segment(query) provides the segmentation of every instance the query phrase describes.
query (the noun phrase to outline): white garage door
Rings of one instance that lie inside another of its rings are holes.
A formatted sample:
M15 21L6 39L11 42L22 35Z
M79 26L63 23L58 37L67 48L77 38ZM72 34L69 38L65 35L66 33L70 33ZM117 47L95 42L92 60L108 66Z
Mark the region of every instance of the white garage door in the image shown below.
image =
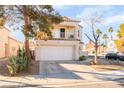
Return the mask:
M40 56L36 58L39 60L73 60L74 58L74 47L72 46L42 46L37 49L37 53L36 56Z

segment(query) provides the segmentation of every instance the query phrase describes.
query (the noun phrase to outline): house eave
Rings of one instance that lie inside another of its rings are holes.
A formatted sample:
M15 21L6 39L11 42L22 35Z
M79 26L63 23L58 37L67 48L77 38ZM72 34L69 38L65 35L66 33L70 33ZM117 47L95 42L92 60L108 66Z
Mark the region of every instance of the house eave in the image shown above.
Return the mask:
M51 45L58 46L58 45L62 46L67 45L75 45L79 44L80 41L78 40L62 40L58 39L60 40L45 40L47 41L43 40L36 40L36 46L40 46Z

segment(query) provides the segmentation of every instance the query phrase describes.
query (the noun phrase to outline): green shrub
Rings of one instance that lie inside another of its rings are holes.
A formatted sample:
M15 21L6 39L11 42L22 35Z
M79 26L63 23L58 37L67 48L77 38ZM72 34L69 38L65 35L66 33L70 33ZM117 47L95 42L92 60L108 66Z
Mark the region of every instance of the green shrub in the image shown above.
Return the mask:
M16 72L17 74L18 70L19 64L17 64L16 59L16 57L15 56L11 56L10 58L9 56L9 61L7 65L7 67L11 76L13 76Z
M79 59L81 61L86 60L85 56L80 56Z
M91 52L94 54L95 54L95 51Z
M25 51L26 50L22 49L19 48L17 55L18 56L13 56L9 57L9 61L7 65L7 67L11 76L15 75L15 74L20 72L21 71L26 71L27 73L28 69L28 62L27 57L25 53Z
M26 55L25 52L24 48L22 49L19 48L17 56L17 60L20 65L19 70L21 71L25 70L23 71L28 71L28 60Z
M10 76L14 76L15 73L13 68L11 67L13 66L7 65L8 71L9 69Z

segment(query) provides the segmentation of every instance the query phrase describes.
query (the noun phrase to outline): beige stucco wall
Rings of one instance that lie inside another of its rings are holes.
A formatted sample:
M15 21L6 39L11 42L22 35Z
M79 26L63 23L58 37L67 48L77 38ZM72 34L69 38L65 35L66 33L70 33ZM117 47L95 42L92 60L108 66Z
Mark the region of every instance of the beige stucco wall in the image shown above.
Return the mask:
M0 27L0 58L8 57L9 56L18 54L17 53L17 51L20 45L22 48L23 44L22 43L11 37L10 36L10 32L7 28L3 27Z
M56 38L60 38L60 28L64 28L65 30L65 37L67 40L70 36L71 35L75 36L74 37L74 39L78 39L81 40L82 38L82 28L79 24L78 22L63 22L57 25L54 25L54 29L51 30L52 32L53 37ZM79 37L78 34L78 30L79 32Z
M75 29L77 29L73 26L63 25L57 25L53 27L55 28L51 30L52 32L53 38L60 38L60 28L64 28L65 30L65 38L68 39L70 35L70 34L74 36L75 38Z
M5 53L5 44L8 44L8 37L10 32L8 32L10 31L5 28L1 27L0 28L0 58L2 58L6 56Z
M42 40L36 40L36 46L47 45L59 45L57 44L62 45L75 45L79 44L79 41L75 41L71 40L73 41L65 40L46 40L48 41Z
M20 46L22 49L23 44L20 42L10 37L9 36L8 42L9 40L9 56L16 56L17 54L17 52Z

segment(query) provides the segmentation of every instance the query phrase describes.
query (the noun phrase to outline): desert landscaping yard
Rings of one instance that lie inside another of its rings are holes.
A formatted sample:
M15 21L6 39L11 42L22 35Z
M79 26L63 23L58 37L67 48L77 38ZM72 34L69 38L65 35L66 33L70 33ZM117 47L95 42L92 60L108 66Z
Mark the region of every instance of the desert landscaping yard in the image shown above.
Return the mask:
M39 62L32 61L30 64L30 69L29 73L21 73L21 72L13 77L10 77L8 73L7 69L5 65L7 63L7 59L3 60L0 61L0 87L109 87L123 87L124 71L123 64L116 64L118 63L112 60L100 59L98 65L90 65L91 58L88 59L84 61L59 61ZM39 69L39 64L42 65ZM40 68L40 73L39 71Z
M33 59L30 63L30 68L28 69L30 69L29 73L26 73L22 72L18 74L17 72L16 76L17 76L30 75L28 74L33 75L37 75L38 73L38 68L39 70L38 66L38 62L35 62ZM8 61L8 59L6 58L4 59L0 59L0 75L5 76L9 76L8 70L6 66Z

